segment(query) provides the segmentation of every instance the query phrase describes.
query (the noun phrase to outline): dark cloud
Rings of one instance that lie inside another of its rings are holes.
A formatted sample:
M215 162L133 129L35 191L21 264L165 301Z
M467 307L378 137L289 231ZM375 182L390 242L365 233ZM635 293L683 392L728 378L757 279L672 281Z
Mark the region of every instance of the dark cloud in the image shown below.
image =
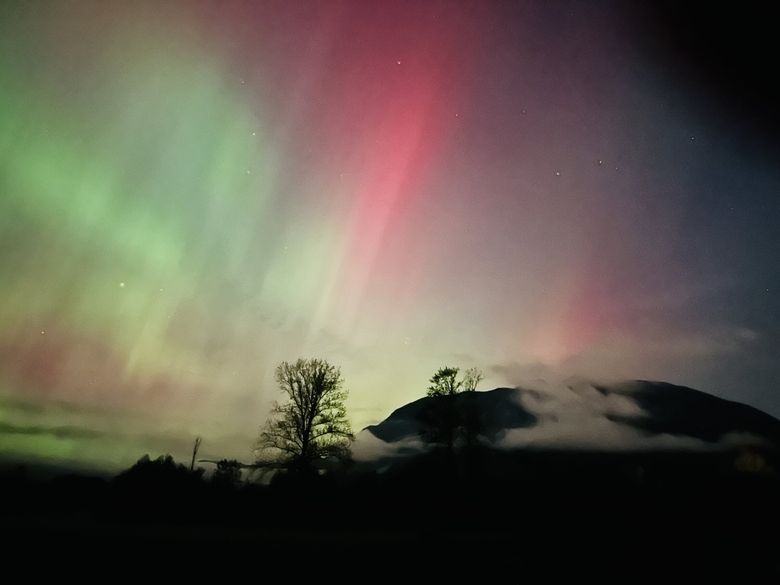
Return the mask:
M51 399L33 401L26 398L10 395L0 395L0 407L5 411L16 413L22 413L32 415L40 415L54 411L62 413L73 414L94 414L105 415L108 409L86 404L73 403Z
M23 426L5 422L0 422L0 435L46 435L61 439L91 439L104 437L106 433L90 429L73 426L54 426L50 427L44 426Z

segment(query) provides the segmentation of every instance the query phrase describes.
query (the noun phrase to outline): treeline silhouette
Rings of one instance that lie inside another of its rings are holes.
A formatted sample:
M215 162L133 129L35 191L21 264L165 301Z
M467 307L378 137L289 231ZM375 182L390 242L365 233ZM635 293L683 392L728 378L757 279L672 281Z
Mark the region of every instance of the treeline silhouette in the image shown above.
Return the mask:
M327 475L277 474L267 485L238 479L236 474L206 473L203 468L192 469L168 456L152 459L145 456L129 469L109 480L71 475L44 481L29 480L22 471L6 472L2 478L6 501L15 503L5 517L5 531L12 531L18 542L75 541L98 546L107 534L112 543L154 542L169 545L260 548L270 554L283 554L292 546L320 554L341 549L375 552L388 546L433 554L464 546L471 554L494 554L499 551L531 557L534 562L554 557L564 549L588 562L606 554L611 569L645 562L657 567L673 562L704 574L734 571L742 575L777 572L777 556L780 482L776 473L756 473L737 467L733 456L721 453L642 453L504 452L482 447L466 447L455 454L443 446L407 461L388 473L363 473L354 466Z

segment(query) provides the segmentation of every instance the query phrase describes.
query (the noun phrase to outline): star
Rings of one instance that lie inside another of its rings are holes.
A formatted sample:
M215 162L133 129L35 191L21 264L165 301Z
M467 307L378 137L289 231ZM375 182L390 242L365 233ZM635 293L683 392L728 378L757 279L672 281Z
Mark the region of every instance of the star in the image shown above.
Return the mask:
M401 61L399 60L397 61L396 62L397 65L401 65Z
M120 282L119 285L120 288L124 288L125 286L125 282Z
M555 174L555 175L559 177L560 175L561 177L561 175L560 171L556 171Z

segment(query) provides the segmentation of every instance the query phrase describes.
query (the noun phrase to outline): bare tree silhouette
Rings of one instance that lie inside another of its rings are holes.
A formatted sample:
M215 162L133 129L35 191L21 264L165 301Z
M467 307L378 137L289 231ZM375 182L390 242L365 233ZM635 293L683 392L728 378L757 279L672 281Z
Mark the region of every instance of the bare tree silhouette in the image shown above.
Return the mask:
M315 469L318 461L332 456L342 459L348 456L350 443L354 437L347 417L345 403L348 394L343 388L343 379L339 369L322 359L298 359L295 363L282 362L276 370L276 379L287 400L283 403L275 403L268 420L260 435L257 445L258 459L255 466L259 468L283 468L295 471L311 471Z
M457 441L467 447L475 446L481 429L479 415L471 396L458 397L457 395L466 392L470 393L475 391L478 384L483 378L482 372L477 368L471 368L465 371L462 378L458 378L460 368L447 366L438 369L431 378L427 394L433 400L428 403L421 415L424 426L423 435L429 442L445 446L448 452L453 453Z
M468 392L476 391L477 386L484 378L482 371L475 367L465 370L462 382L463 391Z
M458 380L458 374L461 370L456 367L445 366L438 369L431 378L427 394L429 396L444 396L457 394L463 391L475 391L478 384L483 378L482 372L477 368L470 368L465 371L462 378Z

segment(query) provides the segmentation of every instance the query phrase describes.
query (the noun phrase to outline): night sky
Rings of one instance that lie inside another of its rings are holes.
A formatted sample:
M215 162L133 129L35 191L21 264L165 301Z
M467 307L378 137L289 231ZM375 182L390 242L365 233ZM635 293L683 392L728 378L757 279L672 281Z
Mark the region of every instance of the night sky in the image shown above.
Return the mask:
M763 81L771 73L760 30L752 43L732 51L726 32L755 25L754 20L713 16L698 30L684 16L671 19L664 9L629 12L621 2L60 2L5 2L0 9L0 457L118 468L147 452L185 454L195 434L204 436L203 456L250 458L253 440L277 391L272 372L280 361L316 355L341 366L350 393L349 412L357 430L423 394L432 371L444 364L483 368L485 389L542 378L657 379L688 385L780 415L778 340L780 336L780 174L777 117Z

